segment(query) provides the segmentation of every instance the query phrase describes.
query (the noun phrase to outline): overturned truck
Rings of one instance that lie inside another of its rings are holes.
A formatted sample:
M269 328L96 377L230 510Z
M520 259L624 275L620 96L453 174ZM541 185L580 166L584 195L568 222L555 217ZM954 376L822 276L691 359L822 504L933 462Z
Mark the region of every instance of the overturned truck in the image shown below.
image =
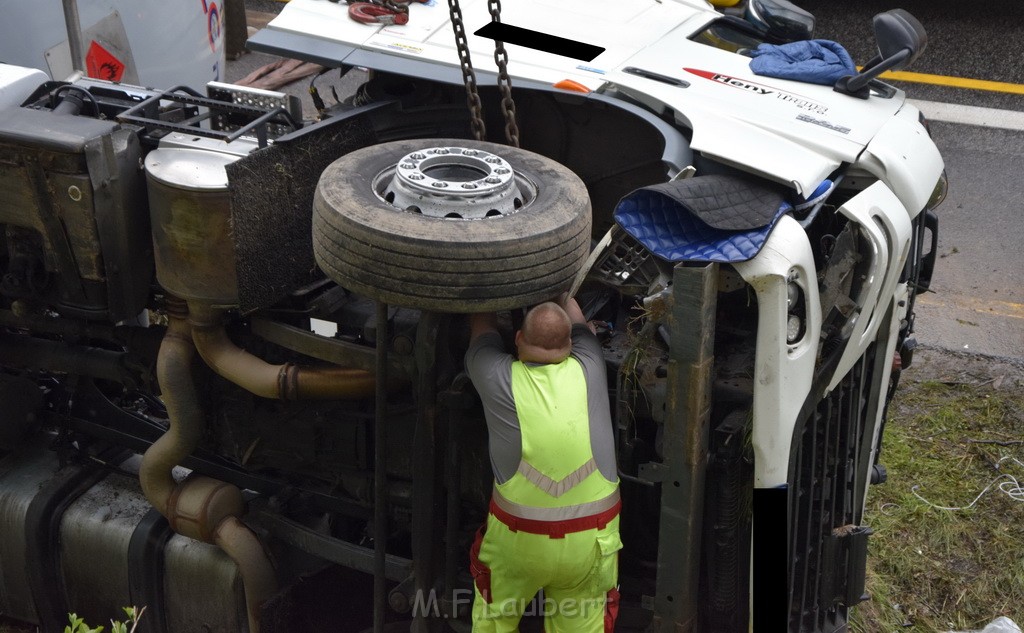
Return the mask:
M879 461L887 403L913 354L914 297L928 288L936 253L936 207L946 192L942 161L919 112L877 74L909 63L925 48L917 21L898 9L875 17L879 57L833 87L755 76L744 53L760 45L810 37L810 17L779 2L755 1L745 17L719 15L701 2L565 3L541 10L529 3L475 16L432 4L408 4L404 24L354 23L335 2L293 0L251 46L370 73L357 93L304 122L291 96L224 84L160 91L94 80L50 81L36 71L0 65L0 403L0 614L59 632L70 610L98 624L131 604L147 607L140 631L468 630L471 589L467 549L487 510L491 479L482 409L461 365L468 341L465 313L500 310L509 337L526 307L571 289L600 333L607 364L623 502L619 631L846 631L850 607L862 601L869 530L864 524L865 491L886 474Z

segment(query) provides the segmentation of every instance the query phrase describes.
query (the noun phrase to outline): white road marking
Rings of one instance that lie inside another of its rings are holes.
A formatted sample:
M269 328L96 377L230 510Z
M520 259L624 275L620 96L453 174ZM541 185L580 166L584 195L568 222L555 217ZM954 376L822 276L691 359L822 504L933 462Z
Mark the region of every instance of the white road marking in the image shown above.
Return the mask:
M1018 131L1024 131L1024 112L938 102L909 99L908 102L917 107L931 121L947 122Z

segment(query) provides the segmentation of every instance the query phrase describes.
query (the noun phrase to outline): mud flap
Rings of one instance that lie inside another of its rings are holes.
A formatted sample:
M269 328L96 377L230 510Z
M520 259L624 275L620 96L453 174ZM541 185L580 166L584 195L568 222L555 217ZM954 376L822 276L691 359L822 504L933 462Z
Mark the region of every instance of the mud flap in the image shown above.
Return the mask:
M868 526L843 526L834 530L824 543L824 563L823 568L828 571L822 575L822 595L831 598L834 602L848 607L853 606L867 599L865 592L866 568L868 538L873 532Z
M927 253L922 257L919 277L917 281L918 289L919 294L929 290L934 270L938 250L937 246L938 242L938 215L933 211L929 210L925 212L924 221L924 230L930 234L930 247Z

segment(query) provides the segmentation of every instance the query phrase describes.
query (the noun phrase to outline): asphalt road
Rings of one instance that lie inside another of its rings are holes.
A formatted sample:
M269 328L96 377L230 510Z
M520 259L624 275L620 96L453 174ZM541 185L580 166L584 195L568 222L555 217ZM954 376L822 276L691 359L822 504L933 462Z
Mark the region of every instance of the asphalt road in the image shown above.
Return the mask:
M1024 131L982 127L996 120L983 110L975 125L933 123L932 132L945 160L950 183L949 197L940 209L939 255L931 292L921 296L918 303L917 336L922 343L938 347L1024 360L1024 193L1019 180L1024 171ZM911 99L1024 112L1024 11L1023 0L995 0L982 4L945 0L860 0L856 3L831 0L803 0L798 3L817 17L816 37L836 40L844 44L858 64L863 64L876 53L871 18L882 10L904 8L920 20L929 34L928 48L909 71L939 77L939 81L956 85L958 79L974 79L1010 85L1002 91L965 89L951 85L933 85L915 82L895 82ZM237 79L272 57L248 55L228 65L228 80ZM328 75L316 83L323 91L334 85L343 94L360 80L351 74L342 81ZM248 10L275 13L286 5L272 0L245 0ZM288 90L305 97L306 81Z
M1024 173L1024 133L949 124L932 124L933 134L945 159L950 183L949 197L939 209L939 253L932 288L934 292L919 297L917 329L919 341L946 348L972 351L997 356L1024 358L1024 197L1020 187L1020 174Z
M993 0L981 3L946 0L859 0L855 2L838 2L834 0L796 0L798 4L816 16L816 37L836 40L844 45L859 65L867 62L876 52L871 17L885 10L899 7L907 10L921 22L929 36L926 50L909 70L913 72L1024 85L1024 25L1024 3L1019 0ZM907 91L911 98L1024 111L1024 96L987 91L971 90L904 82L893 82Z
M1019 179L1024 170L1024 132L969 125L932 123L932 132L945 161L950 184L949 197L939 209L939 256L931 293L921 296L918 303L917 337L924 343L946 348L1024 359L1024 194ZM904 8L920 20L930 36L926 50L909 71L957 79L975 79L1024 86L1024 1L1008 0L979 3L925 0L860 0L855 3L826 0L804 0L798 3L817 18L816 37L840 41L860 65L876 54L870 18L890 8ZM1024 112L1024 94L966 89L957 87L893 81L913 99ZM992 121L983 111L979 124Z

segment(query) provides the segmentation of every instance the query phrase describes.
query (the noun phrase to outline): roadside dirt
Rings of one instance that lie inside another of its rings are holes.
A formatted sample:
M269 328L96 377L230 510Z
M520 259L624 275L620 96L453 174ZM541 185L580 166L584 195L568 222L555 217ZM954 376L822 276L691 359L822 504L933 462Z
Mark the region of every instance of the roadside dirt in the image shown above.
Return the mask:
M1024 389L1024 359L993 357L989 356L923 346L916 350L913 366L903 373L901 380L912 382L939 381L945 383L986 388L1009 393L1015 390Z

